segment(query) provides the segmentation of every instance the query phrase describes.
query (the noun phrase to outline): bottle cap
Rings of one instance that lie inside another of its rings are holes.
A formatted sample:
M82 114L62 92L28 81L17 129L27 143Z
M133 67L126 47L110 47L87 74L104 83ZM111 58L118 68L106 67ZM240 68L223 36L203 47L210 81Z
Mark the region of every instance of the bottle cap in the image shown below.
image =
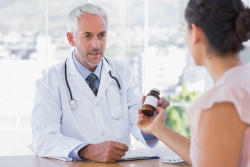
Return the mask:
M159 94L160 94L160 90L159 90L156 88L152 88L151 91L154 91L158 93Z

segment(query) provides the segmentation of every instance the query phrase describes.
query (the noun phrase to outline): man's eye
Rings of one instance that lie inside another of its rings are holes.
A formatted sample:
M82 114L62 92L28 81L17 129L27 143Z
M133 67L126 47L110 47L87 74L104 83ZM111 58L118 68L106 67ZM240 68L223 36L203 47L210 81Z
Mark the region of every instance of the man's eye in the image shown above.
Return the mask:
M101 37L105 37L107 35L105 34L100 34L99 36Z
M92 36L90 35L85 35L84 38L90 38Z

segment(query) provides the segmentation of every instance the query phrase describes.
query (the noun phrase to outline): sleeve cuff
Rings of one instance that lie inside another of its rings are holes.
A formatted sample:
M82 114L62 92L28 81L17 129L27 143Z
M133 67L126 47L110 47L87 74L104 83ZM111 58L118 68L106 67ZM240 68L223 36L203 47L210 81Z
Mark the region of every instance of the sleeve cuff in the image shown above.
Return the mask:
M147 134L141 131L141 133L144 139L147 140L153 140L157 139L154 135L150 134Z
M81 161L85 159L81 159L78 154L79 150L86 146L87 145L89 145L85 143L83 144L82 144L78 146L73 150L69 153L69 157L75 160L78 160Z

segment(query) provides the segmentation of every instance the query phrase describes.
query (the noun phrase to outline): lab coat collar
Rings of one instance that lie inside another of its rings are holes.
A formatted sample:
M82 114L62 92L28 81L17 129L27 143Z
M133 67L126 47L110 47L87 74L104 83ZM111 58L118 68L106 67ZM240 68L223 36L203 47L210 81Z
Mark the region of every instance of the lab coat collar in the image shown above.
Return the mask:
M100 99L100 98L104 96L104 98L106 98L105 95L105 93L109 86L112 81L112 79L109 74L109 71L113 68L109 65L111 64L108 64L106 60L103 57L103 63L101 78L99 87L97 97L95 100L96 104ZM110 60L109 61L108 59L109 63L111 63Z

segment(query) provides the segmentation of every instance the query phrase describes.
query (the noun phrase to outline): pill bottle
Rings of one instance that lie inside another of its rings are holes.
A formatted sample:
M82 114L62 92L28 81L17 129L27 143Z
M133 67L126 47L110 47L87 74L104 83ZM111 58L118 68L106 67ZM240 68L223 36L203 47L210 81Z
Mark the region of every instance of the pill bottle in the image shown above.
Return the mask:
M145 115L149 117L153 116L156 109L157 103L158 105L158 100L160 99L159 94L160 96L160 91L158 89L154 88L153 87L147 95L143 105L142 112Z

